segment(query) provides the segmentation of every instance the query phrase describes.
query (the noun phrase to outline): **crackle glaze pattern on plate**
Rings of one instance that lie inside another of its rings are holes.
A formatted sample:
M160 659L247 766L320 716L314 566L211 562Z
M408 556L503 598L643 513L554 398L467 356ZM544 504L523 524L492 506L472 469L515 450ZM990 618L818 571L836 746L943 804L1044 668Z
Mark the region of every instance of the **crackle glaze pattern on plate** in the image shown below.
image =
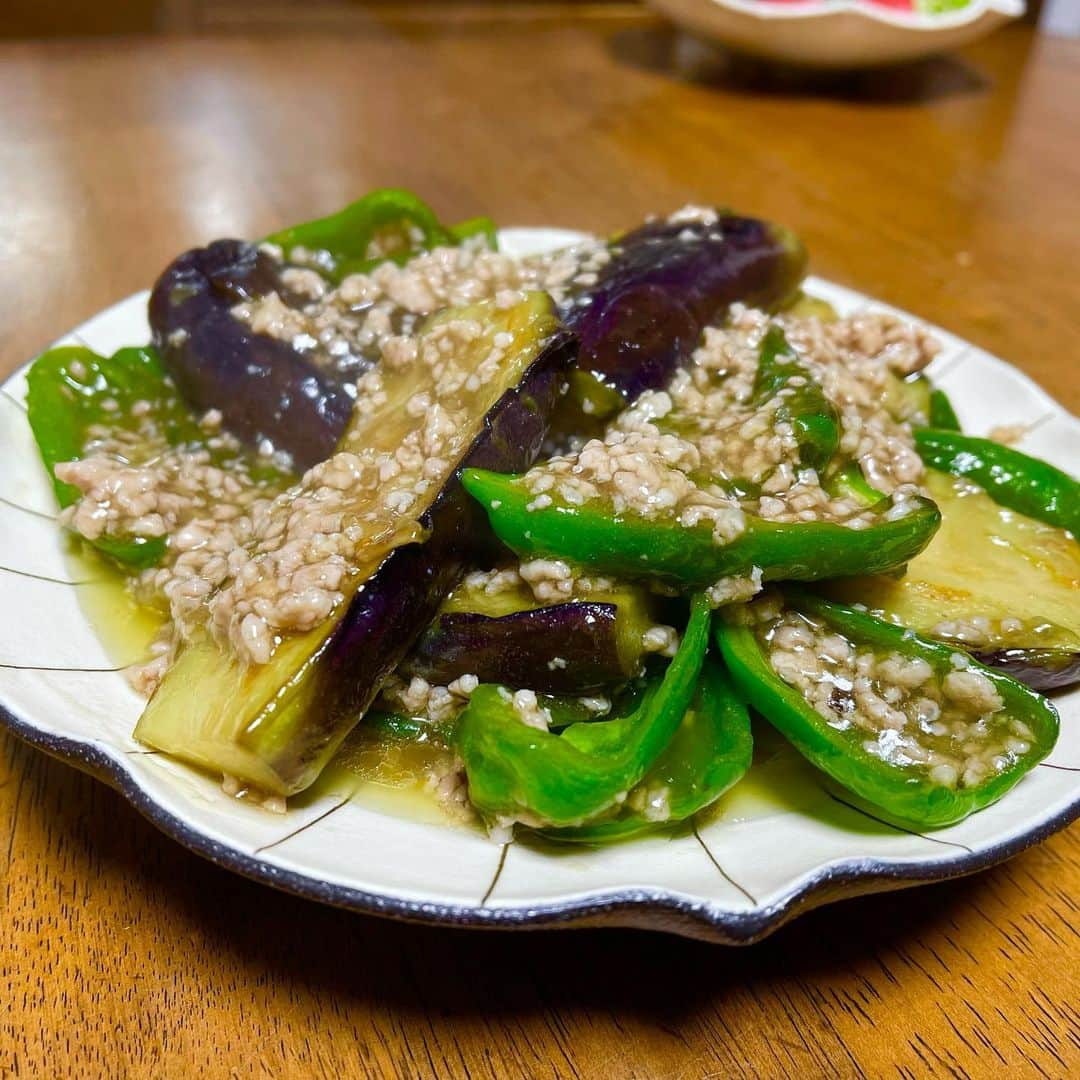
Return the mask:
M597 849L553 851L518 841L501 848L479 833L413 815L399 816L335 778L294 802L284 817L227 798L216 780L138 745L131 734L141 707L83 612L57 525L54 498L25 421L25 368L6 381L0 408L0 613L0 718L27 742L102 777L168 834L214 862L271 885L357 911L458 926L523 928L610 925L647 927L730 944L761 938L798 913L834 899L955 876L993 864L1040 840L1080 815L1080 691L1058 696L1062 736L1048 763L1035 769L1001 802L951 828L923 836L880 823L793 755L767 759L694 830ZM965 429L979 435L1003 423L1028 426L1020 447L1070 469L1080 460L1080 423L1017 369L948 333L937 331L945 346L929 373L951 395ZM62 340L106 352L148 340L144 293L130 297L86 322ZM502 232L504 249L521 254L564 245L578 235L563 230L512 229ZM893 310L855 292L812 277L806 289L847 313L866 307Z

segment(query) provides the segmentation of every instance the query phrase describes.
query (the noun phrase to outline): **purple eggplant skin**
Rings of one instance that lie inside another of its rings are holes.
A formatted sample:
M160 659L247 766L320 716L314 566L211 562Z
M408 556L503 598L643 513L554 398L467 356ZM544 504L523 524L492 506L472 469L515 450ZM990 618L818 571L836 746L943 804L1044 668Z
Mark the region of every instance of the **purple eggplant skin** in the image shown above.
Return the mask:
M429 539L393 550L353 598L347 612L325 646L316 695L306 716L312 728L305 740L309 758L317 758L321 749L335 737L343 713L359 716L370 706L383 682L398 666L467 567L475 564L489 534L483 508L464 491L458 468L420 521ZM529 467L539 454L547 434L548 419L565 386L566 372L576 356L576 341L561 331L542 350L517 386L502 395L464 458L463 465L518 472ZM303 762L281 762L282 771L293 774L303 773ZM314 729L323 720L323 731Z
M181 395L198 415L213 408L221 411L224 427L245 442L256 446L265 438L291 455L295 466L301 471L327 458L333 451L350 418L354 401L341 382L313 365L287 343L255 332L229 312L232 306L277 290L288 304L292 297L280 281L277 263L248 242L226 239L183 253L167 267L153 287L148 307L153 341Z
M697 345L703 328L720 317L735 300L766 308L778 306L792 294L805 274L806 254L801 242L790 231L758 219L721 214L714 223L649 223L614 242L611 261L602 270L595 285L576 297L566 314L566 324L580 336L579 365L631 401L646 390L663 387Z
M495 683L553 694L582 694L625 681L628 676L620 661L617 632L618 605L602 602L570 602L493 617L474 612L444 612L421 636L406 663L408 673L418 675L433 683L445 685L462 675L475 674L481 683ZM553 665L550 658L562 658L562 665Z
M1007 648L997 650L977 651L972 654L978 662L1003 672L1039 692L1062 690L1080 681L1080 653L1064 649L1043 649Z

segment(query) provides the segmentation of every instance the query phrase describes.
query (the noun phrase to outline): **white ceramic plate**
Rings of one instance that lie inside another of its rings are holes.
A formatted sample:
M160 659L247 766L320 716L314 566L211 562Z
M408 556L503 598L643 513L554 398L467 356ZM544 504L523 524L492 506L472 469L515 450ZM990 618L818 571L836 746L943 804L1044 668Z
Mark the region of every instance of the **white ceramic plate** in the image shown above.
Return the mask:
M425 819L396 816L368 790L352 795L343 780L322 783L281 817L227 798L216 780L138 745L130 735L142 707L93 631L71 581L51 490L26 424L24 370L7 381L0 409L0 643L0 718L28 742L106 779L167 834L217 863L277 887L343 907L427 922L485 927L643 926L724 942L746 942L767 934L797 913L834 899L969 873L1013 855L1080 816L1080 692L1057 697L1063 735L1048 764L1037 768L998 804L930 837L900 830L873 819L791 752L761 762L695 833L647 838L597 850L547 851L518 842L501 848L477 833ZM1022 447L1067 468L1080 461L1080 424L1015 368L939 330L945 348L930 369L935 381L951 394L965 429L980 434L1000 423L1031 425ZM148 340L144 293L99 313L62 341L84 343L102 353ZM562 246L578 235L558 230L512 229L503 232L503 248L517 254ZM806 288L846 313L868 306L885 307L847 289L811 278Z

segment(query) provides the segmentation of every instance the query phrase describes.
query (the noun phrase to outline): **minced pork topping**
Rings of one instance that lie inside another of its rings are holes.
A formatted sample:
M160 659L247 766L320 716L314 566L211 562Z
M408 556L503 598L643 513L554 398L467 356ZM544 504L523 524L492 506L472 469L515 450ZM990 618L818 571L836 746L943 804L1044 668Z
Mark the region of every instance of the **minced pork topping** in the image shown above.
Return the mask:
M141 573L135 588L141 600L157 599L168 607L175 642L207 629L245 664L268 663L282 635L308 632L326 621L355 582L393 548L421 537L418 519L474 438L477 400L496 396L512 335L496 332L488 342L481 322L463 318L443 320L418 336L395 335L382 343L382 364L360 376L354 419L337 453L308 470L298 482L270 498L241 473L221 475L202 460L203 450L168 455L134 470L116 460L113 446L92 447L90 457L58 468L57 474L80 486L85 497L71 509L71 523L89 535L101 535L100 521L126 536L143 521L151 521L154 535L170 534L170 544L164 562ZM150 665L133 671L133 682L151 692L167 666L171 653L161 648ZM522 294L502 292L495 306L510 307Z
M418 536L415 518L464 450L461 396L478 392L498 367L503 341L476 371L459 371L446 363L447 353L480 333L479 324L445 323L427 343L415 333L422 317L447 306L493 297L500 307L514 302L521 287L543 288L562 304L595 283L612 255L602 241L592 237L567 250L519 260L487 249L479 240L422 253L401 266L389 262L334 285L295 259L281 271L289 302L274 294L234 307L234 316L354 378L359 418L389 407L386 381L402 370L427 367L432 387L404 401L393 447L370 442L370 427L283 491L286 463L268 443L252 455L220 428L220 415L207 413L202 445L170 447L156 430L94 430L81 460L58 465L55 475L83 491L83 498L63 512L64 523L89 537L168 537L167 555L132 583L138 600L166 607L172 623L149 664L132 670L133 682L151 693L171 660L176 643L206 628L245 663L267 663L282 635L305 632L326 621L344 598L360 557ZM528 472L532 509L604 498L623 511L709 528L720 545L741 535L748 513L778 521L831 520L862 529L874 518L850 499L829 497L814 470L800 467L792 425L776 419L784 391L758 408L750 404L761 339L770 321L764 313L736 305L726 326L708 328L689 368L677 373L665 390L648 392L615 419L603 435ZM829 322L791 317L779 320L802 362L839 411L842 454L859 462L870 483L893 497L892 517L904 514L923 474L907 425L893 420L881 406L889 373L907 374L925 367L937 346L924 332L889 316L868 314ZM530 589L539 603L554 603L611 587L611 581L583 576L561 560L535 560L494 574L492 581ZM709 594L715 606L747 600L760 588L760 571L715 583ZM643 648L670 656L679 638L669 626L646 630ZM697 222L707 211L690 206L671 219ZM278 467L277 478L267 481L265 464Z
M287 342L313 363L355 378L378 361L387 342L396 335L414 333L421 318L447 307L461 306L494 297L507 290L538 289L546 291L560 304L571 291L596 283L598 271L611 259L607 246L595 238L555 253L520 259L489 249L480 236L457 246L439 247L416 255L402 265L386 262L367 273L348 274L336 287L311 267L290 265L281 270L281 281L291 295L288 302L275 292L233 306L232 314L255 331ZM265 243L262 251L281 262L282 249ZM289 260L303 260L304 252L294 249Z
M56 478L77 487L85 497L61 511L60 522L88 539L174 536L198 518L206 517L209 525L228 522L273 490L273 481L256 481L251 473L254 465L285 464L275 461L273 451L259 457L245 453L236 438L220 430L221 416L216 410L207 413L200 424L207 436L201 445L172 447L153 419L149 403L136 401L132 407L133 430L92 425L80 459L56 465Z
M466 707L469 698L479 684L477 676L469 674L463 675L446 686L433 685L419 676L413 676L407 681L395 673L390 676L382 686L379 704L388 711L404 713L409 716L425 719L435 724L441 724L454 719Z
M688 367L676 373L666 389L646 392L610 424L604 435L534 467L526 475L531 510L603 500L618 513L672 521L689 528L707 524L717 544L729 544L745 530L747 513L777 522L832 521L854 529L868 528L878 516L851 498L830 496L815 470L800 465L798 443L791 423L778 418L788 387L760 406L752 403L761 342L771 320L765 313L735 304L727 326L708 328ZM858 463L869 482L892 499L888 518L906 515L924 473L908 424L896 420L883 408L890 377L921 370L938 349L925 333L886 315L865 314L826 323L814 318L778 318L809 377L817 380L839 413L841 429L840 454ZM755 592L759 577L716 583L715 603L745 600Z
M746 614L780 679L799 690L810 705L836 730L848 733L864 751L893 765L920 769L934 783L950 788L974 787L1007 768L1031 749L1032 731L1019 719L1009 715L993 682L960 653L953 654L951 668L943 675L924 659L874 649L851 640L824 624L793 611L781 611L778 599L767 595L753 604Z

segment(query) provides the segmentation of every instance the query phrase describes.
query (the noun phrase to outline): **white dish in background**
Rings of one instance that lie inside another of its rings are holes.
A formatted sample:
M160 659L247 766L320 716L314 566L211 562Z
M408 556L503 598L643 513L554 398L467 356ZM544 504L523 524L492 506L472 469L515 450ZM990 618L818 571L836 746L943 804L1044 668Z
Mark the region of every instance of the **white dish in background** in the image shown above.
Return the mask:
M914 59L956 48L1025 13L1024 0L976 0L957 10L939 14L918 13L876 4L869 0L648 0L654 7L688 30L716 40L737 51L803 65L829 68L871 66Z
M359 911L440 924L493 927L640 926L721 942L745 942L767 934L799 912L835 899L968 873L1009 857L1080 816L1080 765L1080 691L1057 696L1063 732L1048 766L1038 767L1000 802L957 825L926 837L885 826L850 805L851 798L792 754L753 768L750 779L723 800L721 811L688 835L649 837L606 848L549 853L517 842L502 849L478 833L420 817L397 817L368 794L352 797L342 781L319 782L314 794L295 800L284 818L229 799L215 779L137 745L131 734L143 704L116 670L112 660L87 620L75 588L40 578L70 579L61 533L53 522L14 507L54 515L53 494L20 405L25 395L25 368L8 380L0 407L0 456L5 464L0 490L0 720L33 745L101 776L165 832L222 866L289 891ZM1034 425L1021 446L1067 468L1080 459L1080 423L1018 370L952 335L938 330L945 349L930 368L936 382L950 393L965 429L980 435L1001 424ZM144 292L101 312L64 339L106 352L148 340ZM565 230L511 229L501 232L503 248L516 254L562 246L578 236ZM847 313L868 306L893 310L853 291L810 277L806 289ZM765 800L763 770L773 770L778 799Z

